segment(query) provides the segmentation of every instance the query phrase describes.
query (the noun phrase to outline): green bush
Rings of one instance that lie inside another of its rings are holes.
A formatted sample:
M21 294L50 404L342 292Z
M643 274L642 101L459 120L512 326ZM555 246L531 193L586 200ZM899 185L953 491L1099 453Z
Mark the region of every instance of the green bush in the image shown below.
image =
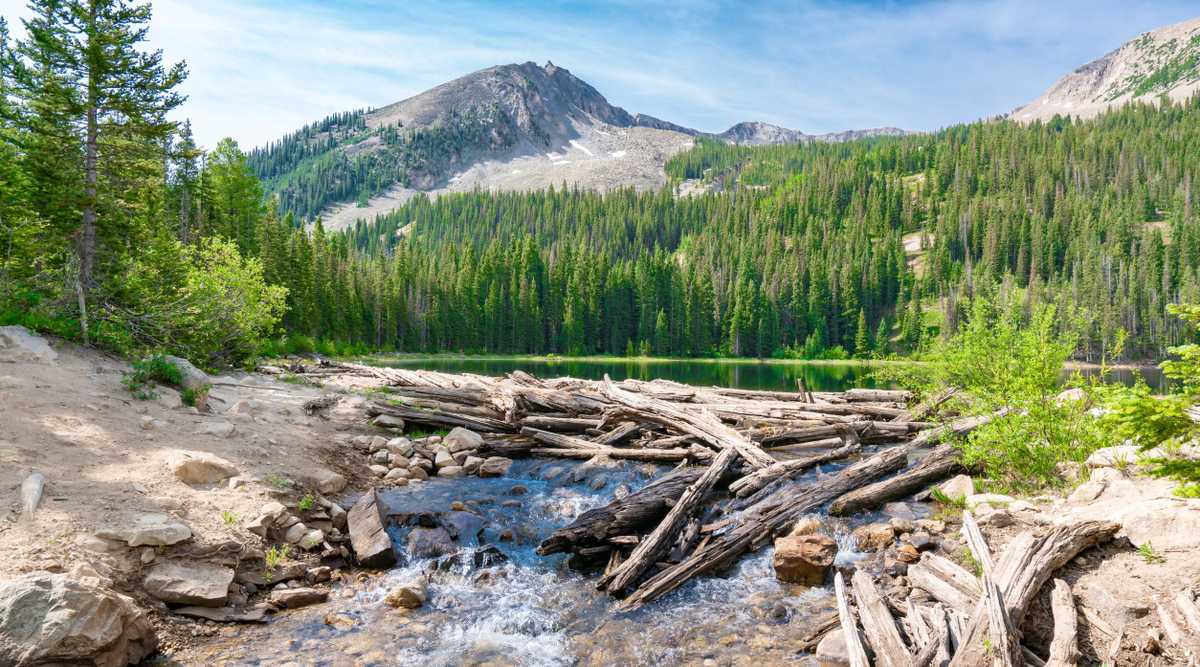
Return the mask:
M300 334L291 334L286 339L284 346L284 354L302 355L311 354L316 351L316 346L315 342L311 337Z
M1061 331L1054 306L1039 304L1027 318L1017 300L1001 305L986 299L976 299L965 324L948 340L933 344L922 357L924 364L905 367L883 367L874 374L879 380L898 381L928 394L953 385L961 390L953 407L965 414L987 414L1007 409L1006 415L974 430L961 444L964 464L981 469L989 487L1003 491L1026 492L1065 484L1056 469L1061 462L1081 462L1104 442L1102 430L1081 402L1056 400L1063 386L1060 380L1064 363L1076 349L1076 337Z
M180 385L183 379L181 371L173 364L166 360L163 355L156 355L131 363L131 370L124 375L122 382L136 398L143 400L153 399L156 395L153 389L153 383L161 383L176 386Z
M1168 455L1150 459L1147 463L1151 474L1182 482L1175 494L1186 497L1200 497L1200 460L1176 455L1180 446L1194 440L1200 433L1200 429L1187 410L1200 402L1200 345L1189 344L1171 348L1170 353L1175 357L1160 364L1165 376L1173 383L1171 393L1164 396L1154 396L1143 382L1130 388L1112 386L1100 396L1106 411L1102 421L1111 434L1120 439L1130 441L1146 450L1159 447ZM1180 305L1170 307L1171 311L1193 327L1200 329L1200 305Z

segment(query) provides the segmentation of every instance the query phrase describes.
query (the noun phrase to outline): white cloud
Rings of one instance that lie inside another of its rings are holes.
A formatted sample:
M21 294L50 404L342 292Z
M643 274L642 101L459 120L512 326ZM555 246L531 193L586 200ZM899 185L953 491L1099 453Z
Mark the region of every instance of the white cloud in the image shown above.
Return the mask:
M928 129L1002 112L1032 98L1068 70L1098 56L1142 31L1189 17L1191 1L1176 0L1130 5L1116 0L995 0L738 2L718 0L623 0L613 3L540 3L529 0L494 3L466 0L432 3L361 0L333 4L274 0L157 0L149 41L171 61L186 60L192 73L184 88L190 99L181 114L191 118L200 141L211 147L221 136L233 136L245 147L259 145L332 112L390 103L471 71L500 63L552 60L591 83L617 105L701 129L718 131L740 120L764 120L814 133L880 125ZM5 7L4 16L22 16L26 9Z

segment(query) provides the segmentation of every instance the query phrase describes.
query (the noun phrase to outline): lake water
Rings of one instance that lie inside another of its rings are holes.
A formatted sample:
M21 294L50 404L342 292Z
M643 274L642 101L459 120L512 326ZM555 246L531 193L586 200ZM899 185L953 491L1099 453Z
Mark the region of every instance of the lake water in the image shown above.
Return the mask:
M802 378L809 391L839 391L854 387L875 387L888 384L873 378L880 365L762 361L722 360L680 360L554 359L509 357L451 357L433 356L376 360L372 363L395 367L497 376L519 369L541 378L569 376L584 379L602 379L606 373L615 381L631 378L641 380L664 379L696 386L716 386L761 390L794 391L797 387L797 380ZM1111 374L1112 380L1130 384L1140 377L1157 390L1163 388L1163 377L1157 368L1141 369L1118 369ZM1096 369L1089 368L1079 371L1085 375L1096 373Z

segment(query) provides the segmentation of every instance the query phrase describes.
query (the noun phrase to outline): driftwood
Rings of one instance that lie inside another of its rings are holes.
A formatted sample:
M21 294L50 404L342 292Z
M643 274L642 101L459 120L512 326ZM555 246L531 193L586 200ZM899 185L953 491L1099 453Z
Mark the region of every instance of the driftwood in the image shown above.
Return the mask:
M461 427L482 432L513 432L517 430L515 426L499 419L466 415L439 410L427 410L385 403L380 401L372 401L367 405L366 414L373 417L383 414L402 418L407 422L442 428Z
M852 577L852 587L856 605L865 636L876 658L876 667L910 667L911 657L897 628L891 613L870 576L861 570L857 570Z
M730 485L730 491L740 497L748 496L758 491L776 479L783 477L789 477L820 464L848 457L860 451L861 447L856 437L840 448L823 453L785 461L755 471L748 475L737 480Z
M988 627L988 653L991 658L991 664L1000 667L1020 667L1024 664L1022 654L1016 632L1004 603L1003 594L993 579L994 565L990 550L979 528L970 512L964 512L962 516L963 526L962 532L968 547L975 560L980 566L984 591L982 605L986 614Z
M1048 658L1045 664L1049 667L1075 667L1079 658L1077 636L1077 616L1075 604L1069 584L1061 579L1055 579L1053 583L1054 587L1051 593L1051 604L1054 627Z
M1036 536L1030 533L1022 533L1012 540L995 566L993 579L1013 627L1019 627L1030 603L1052 574L1083 550L1112 538L1120 526L1114 522L1087 521L1052 528L1046 535ZM951 667L962 667L988 664L984 639L988 631L988 614L977 607L960 641L960 646L951 663Z
M975 576L948 559L927 551L922 556L920 561L908 568L908 577L913 587L922 589L952 610L968 615L974 608L983 591Z
M584 512L569 525L556 531L542 542L537 549L537 554L546 555L570 551L580 547L600 546L612 537L635 534L646 527L657 523L684 492L691 485L703 474L704 470L697 468L685 468L671 473L626 496L605 506Z
M860 641L854 618L850 610L841 572L836 572L834 580L836 601L839 619L850 667L870 667L865 650Z
M887 502L910 495L924 489L932 483L966 470L959 461L959 451L953 443L947 443L935 448L916 465L902 473L857 490L840 498L831 505L830 513L836 515L845 515L879 506Z
M648 580L620 605L623 610L635 609L671 591L698 575L728 565L742 554L760 544L794 522L799 517L816 509L836 497L897 469L903 465L905 458L903 451L896 447L879 453L809 486L794 486L776 492L746 510L735 525L726 532L713 538L705 547L682 562L660 572Z

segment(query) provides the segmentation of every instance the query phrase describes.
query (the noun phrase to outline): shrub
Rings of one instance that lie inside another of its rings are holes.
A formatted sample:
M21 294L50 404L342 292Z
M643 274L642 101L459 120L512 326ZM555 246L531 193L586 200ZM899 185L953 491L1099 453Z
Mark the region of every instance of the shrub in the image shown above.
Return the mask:
M144 400L152 399L156 397L152 384L156 382L176 386L180 385L182 381L182 373L175 365L167 361L163 355L155 355L131 364L131 371L125 373L122 382L137 399Z

